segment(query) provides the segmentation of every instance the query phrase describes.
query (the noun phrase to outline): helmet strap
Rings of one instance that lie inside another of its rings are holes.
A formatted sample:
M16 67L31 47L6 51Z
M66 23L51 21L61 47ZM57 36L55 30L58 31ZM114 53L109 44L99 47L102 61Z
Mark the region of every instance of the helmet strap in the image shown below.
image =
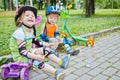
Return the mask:
M33 28L33 33L36 38L36 32L35 25L34 25L31 27L27 26L26 24L22 23L25 27L29 29Z
M33 26L31 27L30 27L27 25L23 23L22 23L24 26L30 29L34 27Z
M47 23L51 24L48 20Z

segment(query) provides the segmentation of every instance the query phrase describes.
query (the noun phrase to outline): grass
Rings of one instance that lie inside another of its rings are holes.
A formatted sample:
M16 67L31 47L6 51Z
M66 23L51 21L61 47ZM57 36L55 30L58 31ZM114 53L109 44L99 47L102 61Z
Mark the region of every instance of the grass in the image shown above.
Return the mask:
M85 18L83 15L83 14L82 10L71 10L70 13L68 24L68 26L70 29L73 35L79 36L85 34L99 31L105 29L117 26L120 26L120 9L114 9L113 11L110 9L106 9L108 10L101 9L103 10L96 10L95 15L94 15L89 18ZM0 56L10 54L9 45L8 47L9 43L9 39L11 35L16 28L14 23L14 19L15 11L9 11L3 12L5 11L0 11ZM38 14L42 16L41 22L37 27L37 36L39 36L41 26L46 20L44 10L43 11L39 11ZM59 27L59 31L63 31L64 19L59 19L59 21L57 23Z

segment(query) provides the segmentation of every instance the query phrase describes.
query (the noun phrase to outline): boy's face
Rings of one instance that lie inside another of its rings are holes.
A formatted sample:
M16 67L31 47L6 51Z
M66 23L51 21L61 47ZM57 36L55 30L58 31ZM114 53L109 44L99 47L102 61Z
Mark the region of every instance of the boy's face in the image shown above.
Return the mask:
M32 27L35 23L35 16L33 12L31 11L25 11L24 18L23 19L23 23L30 27Z
M57 14L51 14L47 15L48 22L53 25L54 24L57 22L59 15Z

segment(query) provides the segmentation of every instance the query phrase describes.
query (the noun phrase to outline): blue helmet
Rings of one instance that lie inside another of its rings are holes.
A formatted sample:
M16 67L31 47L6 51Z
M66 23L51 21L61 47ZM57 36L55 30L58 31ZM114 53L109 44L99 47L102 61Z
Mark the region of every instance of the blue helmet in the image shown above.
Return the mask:
M46 8L46 15L48 15L50 13L58 13L56 14L60 15L60 9L58 7L54 6L50 6Z

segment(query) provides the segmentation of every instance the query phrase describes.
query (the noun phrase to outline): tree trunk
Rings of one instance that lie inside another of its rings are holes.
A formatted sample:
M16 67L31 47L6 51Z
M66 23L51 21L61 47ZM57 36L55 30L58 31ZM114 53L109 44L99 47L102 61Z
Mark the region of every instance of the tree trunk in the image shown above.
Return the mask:
M91 12L94 16L95 12L95 7L94 0L91 0Z
M43 6L43 0L39 0L39 4L38 2L39 6L38 9L41 10L42 10Z
M51 0L50 4L51 2L51 5L55 6L56 4L56 0Z
M13 0L10 0L8 1L9 5L9 9L10 11L13 10Z
M38 8L40 11L40 4L41 4L39 0L39 4L38 2L39 5Z
M90 17L91 15L91 8L90 4L91 0L86 0L86 17Z
M47 0L47 6L46 7L50 6L50 0Z
M26 5L26 0L24 0L24 5Z
M95 5L94 7L95 3L94 5L94 0L86 0L86 17L90 17L91 15L95 14Z
M4 0L4 9L6 12L6 0Z

